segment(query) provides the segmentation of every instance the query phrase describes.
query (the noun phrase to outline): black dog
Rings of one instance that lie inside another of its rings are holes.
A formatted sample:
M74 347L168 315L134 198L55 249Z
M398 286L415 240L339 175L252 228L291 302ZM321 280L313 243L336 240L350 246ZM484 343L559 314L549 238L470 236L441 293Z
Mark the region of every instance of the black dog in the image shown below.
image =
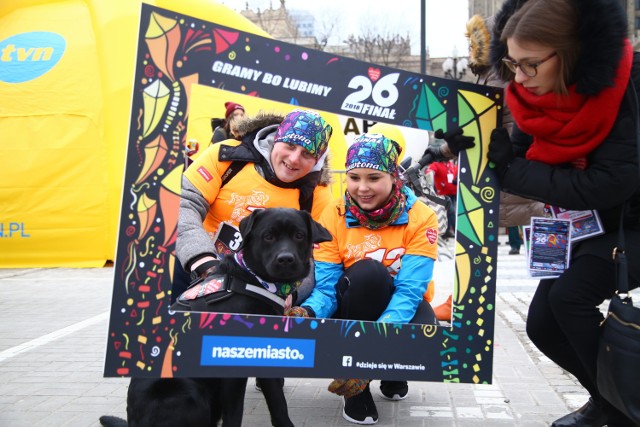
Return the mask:
M331 235L306 212L287 208L272 208L255 211L240 222L242 267L231 254L222 260L213 275L226 275L225 289L218 292L192 299L185 298L189 291L184 293L170 308L179 311L189 310L270 315L283 315L285 294L264 296L263 288L256 276L267 282L278 284L299 282L309 274L313 244L331 240ZM129 427L145 426L183 426L204 427L215 426L221 417L224 427L241 426L244 407L244 400L247 378L180 378L158 379L132 378L127 395L127 417ZM269 409L273 426L283 427L294 426L289 417L281 379L260 379L260 385ZM106 416L99 419L104 426L120 426L124 420Z

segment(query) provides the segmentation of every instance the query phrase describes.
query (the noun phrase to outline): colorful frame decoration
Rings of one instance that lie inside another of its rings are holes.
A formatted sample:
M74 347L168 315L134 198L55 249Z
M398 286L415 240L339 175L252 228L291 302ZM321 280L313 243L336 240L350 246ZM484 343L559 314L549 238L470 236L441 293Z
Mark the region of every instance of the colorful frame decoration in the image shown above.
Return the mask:
M486 153L490 131L501 123L502 89L426 76L359 61L276 41L145 4L142 7L118 245L104 375L108 377L232 377L236 376L400 379L444 382L491 383L492 373L498 215L497 179L487 164ZM462 126L465 134L475 136L477 145L459 158L460 171L453 316L451 327L432 325L406 325L326 319L309 319L217 313L175 313L168 311L172 274L179 265L174 251L186 129L189 117L189 91L194 83L314 109L427 130Z

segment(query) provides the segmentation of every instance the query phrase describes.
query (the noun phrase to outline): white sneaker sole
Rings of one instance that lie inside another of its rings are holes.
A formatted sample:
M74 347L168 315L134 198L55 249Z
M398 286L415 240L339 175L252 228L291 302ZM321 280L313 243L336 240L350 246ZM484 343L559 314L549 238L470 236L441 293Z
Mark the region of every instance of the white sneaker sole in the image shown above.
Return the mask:
M381 397L382 397L387 400L392 401L398 401L406 399L408 395L408 393L403 396L398 395L400 394L395 394L391 397L385 395L384 393L380 392Z
M342 415L345 420L352 423L360 425L372 425L377 423L378 421L376 418L375 420L371 417L367 417L363 420L357 420L352 418L346 414L345 407L345 399L343 396L343 408Z

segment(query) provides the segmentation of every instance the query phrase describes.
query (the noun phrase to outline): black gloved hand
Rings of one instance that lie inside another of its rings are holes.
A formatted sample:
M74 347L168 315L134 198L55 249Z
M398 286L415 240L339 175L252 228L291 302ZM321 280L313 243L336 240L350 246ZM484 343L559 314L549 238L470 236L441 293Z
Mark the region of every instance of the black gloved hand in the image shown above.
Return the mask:
M506 173L514 156L511 141L508 132L505 128L497 128L492 131L489 144L487 156L490 161L493 162L501 180Z
M448 160L448 158L441 148L445 145L444 144L441 146L437 146L429 145L426 149L423 154L423 157L427 155L428 154L432 156L432 160L431 161L435 162L439 162L443 161Z
M462 128L458 127L450 131L444 132L439 128L434 134L435 137L439 139L444 139L447 143L449 149L454 156L458 156L459 152L462 150L474 147L475 146L474 137L470 136L464 136Z
M192 282L199 279L203 279L210 275L217 273L220 261L211 257L211 259L201 264L195 269L191 271L191 278Z

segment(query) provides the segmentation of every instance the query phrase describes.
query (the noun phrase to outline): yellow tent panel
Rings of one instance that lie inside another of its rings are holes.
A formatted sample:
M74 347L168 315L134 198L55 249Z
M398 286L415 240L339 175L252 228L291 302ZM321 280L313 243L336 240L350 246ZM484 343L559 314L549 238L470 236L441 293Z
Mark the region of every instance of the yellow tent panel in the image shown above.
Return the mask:
M65 0L13 0L0 3L0 154L0 267L11 268L34 267L96 267L115 257L126 148L130 123L131 94L141 2L129 0ZM244 31L266 36L264 32L240 15L225 6L206 0L158 1L148 3L184 14L212 19Z

